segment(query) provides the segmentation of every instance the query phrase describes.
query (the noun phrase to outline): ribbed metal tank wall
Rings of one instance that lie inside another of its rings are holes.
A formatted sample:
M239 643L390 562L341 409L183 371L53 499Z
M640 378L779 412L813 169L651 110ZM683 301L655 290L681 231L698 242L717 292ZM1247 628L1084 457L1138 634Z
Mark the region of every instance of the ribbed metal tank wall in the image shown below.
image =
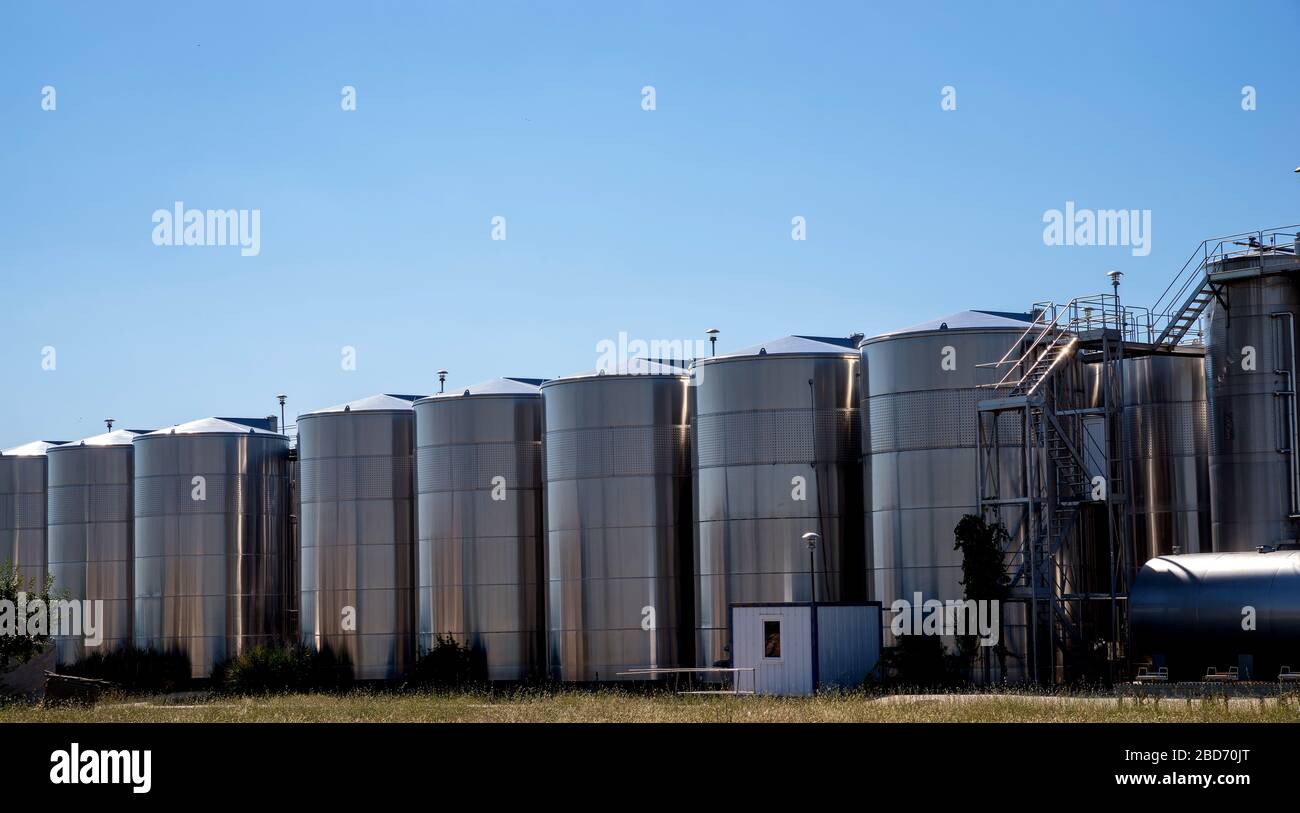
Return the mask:
M138 647L186 654L195 678L207 678L216 664L255 646L282 642L289 605L297 598L286 595L289 536L288 475L288 440L285 436L219 418L208 418L139 436L134 440L135 566L134 640Z
M1210 552L1209 440L1204 358L1199 354L1136 357L1124 360L1124 394L1127 455L1132 462L1133 484L1133 547L1138 567L1150 558L1176 553Z
M108 653L131 643L131 619L134 600L133 581L133 439L142 433L130 430L116 430L50 449L47 453L49 469L48 515L49 567L57 591L66 591L66 598L75 601L102 602L102 615L97 616L99 646L88 646L85 635L55 637L56 655L59 664L71 664L94 652Z
M856 341L790 336L730 354L698 361L695 368L694 475L697 522L694 566L696 573L696 662L703 667L728 662L729 608L734 603L809 601L814 598L810 569L815 568L817 601L861 601L865 595L865 545ZM811 531L822 539L811 558L802 536Z
M502 378L416 401L418 520L418 629L421 648L430 649L439 636L449 635L470 648L486 667L487 678L494 681L522 681L545 674L542 452L542 398L538 379Z
M27 582L43 589L47 573L47 449L67 441L35 441L0 452L0 560L11 563Z
M1132 638L1136 654L1157 659L1157 665L1167 665L1175 679L1198 680L1210 666L1224 672L1229 666L1249 670L1248 678L1274 681L1282 664L1296 668L1296 642L1300 640L1300 550L1282 550L1263 553L1255 552L1166 556L1147 561L1134 583L1129 600ZM1245 608L1252 608L1253 629L1246 626Z
M551 676L564 681L628 680L615 673L635 668L691 665L692 524L690 462L691 386L684 370L655 363L635 363L619 373L568 377L543 383L548 595L548 663Z
M416 653L415 618L415 513L414 482L415 396L378 395L297 417L300 521L300 621L302 641L317 651L328 649L347 658L358 680L391 680L401 678L413 664Z
M1282 394L1296 389L1296 320L1300 318L1300 286L1294 273L1300 271L1300 260L1289 254L1266 254L1262 259L1263 275L1251 269L1260 264L1261 257L1229 259L1210 268L1221 290L1207 309L1207 369L1210 435L1210 485L1213 514L1213 547L1216 552L1246 551L1300 537L1300 495L1292 495L1298 479L1294 455L1281 450L1297 449L1293 398ZM1246 277L1230 278L1244 267L1252 273Z
M867 586L870 600L881 601L887 612L895 600L915 601L915 594L942 601L964 599L961 553L954 549L954 530L963 515L979 512L978 402L995 395L978 385L996 382L1004 372L977 366L999 360L1026 330L1026 322L980 311L967 311L866 340L861 347L862 449L866 481L867 534L871 542ZM1021 433L1013 420L999 423L1001 494L1024 494ZM1002 607L1003 641L1015 656L1026 652L1024 617L1021 605L1008 603ZM1002 520L1013 534L1024 516L1020 509L1005 507ZM1023 661L1008 660L1008 680L1022 677ZM885 646L897 645L886 622Z

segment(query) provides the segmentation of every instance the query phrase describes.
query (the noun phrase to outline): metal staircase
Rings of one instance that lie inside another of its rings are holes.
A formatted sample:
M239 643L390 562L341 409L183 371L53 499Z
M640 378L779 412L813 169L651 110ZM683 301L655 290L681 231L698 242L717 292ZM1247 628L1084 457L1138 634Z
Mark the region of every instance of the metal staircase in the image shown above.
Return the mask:
M1184 340L1191 329L1195 327L1201 315L1216 295L1216 289L1206 275L1199 287L1195 288L1180 308L1172 313L1167 324L1157 338L1155 343L1162 346L1175 346Z
M1104 397L1100 406L1088 404L1082 355L1091 363L1100 363L1103 380L1121 373L1122 335L1131 316L1119 306L1118 293L1075 299L1064 305L1036 303L1036 318L1000 360L980 366L992 370L996 380L982 386L990 396L979 403L980 512L1008 527L1009 543L1005 558L1010 600L1024 602L1031 638L1028 656L1033 680L1041 683L1045 669L1054 678L1071 649L1084 640L1085 604L1105 596L1114 600L1115 579L1103 590L1093 590L1077 567L1082 558L1082 508L1089 504L1102 504L1117 513L1125 510L1122 497L1125 474L1118 438L1123 409L1116 398ZM1126 523L1106 523L1111 536L1111 568ZM1100 444L1088 430L1088 421L1101 421L1107 429ZM1104 484L1094 496L1093 478L1104 471ZM1108 393L1116 388L1104 380L1100 392Z
M1197 336L1196 325L1208 305L1220 295L1219 281L1261 274L1265 256L1274 255L1296 255L1300 250L1300 226L1286 226L1203 240L1149 312L1155 315L1156 334L1153 343L1160 349L1171 349Z

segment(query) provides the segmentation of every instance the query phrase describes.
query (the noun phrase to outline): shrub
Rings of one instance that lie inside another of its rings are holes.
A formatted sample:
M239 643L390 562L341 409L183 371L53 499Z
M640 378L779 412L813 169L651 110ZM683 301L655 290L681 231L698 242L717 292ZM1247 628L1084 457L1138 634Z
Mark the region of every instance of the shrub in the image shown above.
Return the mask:
M460 644L452 635L438 635L432 648L421 654L416 663L409 681L417 686L437 688L463 688L487 682L486 662L482 652Z
M106 680L129 692L168 692L187 687L191 682L191 664L187 654L175 650L160 652L152 648L143 649L132 646L128 646L107 652L95 652L74 664L59 667L58 671L63 674Z
M882 673L894 686L928 689L948 687L955 685L959 682L953 670L952 657L946 650L939 637L924 635L898 635L896 646L887 648L882 652Z
M350 659L343 653L336 654L328 646L317 652L299 644L279 646L257 646L219 664L212 673L211 683L214 690L231 694L260 694L315 691L333 691L345 688L354 681Z

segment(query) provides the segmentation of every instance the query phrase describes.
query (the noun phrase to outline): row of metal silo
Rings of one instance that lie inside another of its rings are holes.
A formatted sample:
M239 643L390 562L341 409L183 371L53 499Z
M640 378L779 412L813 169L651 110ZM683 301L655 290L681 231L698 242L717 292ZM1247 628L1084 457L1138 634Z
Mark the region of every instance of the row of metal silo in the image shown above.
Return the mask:
M42 442L0 452L0 516L4 517L5 559L18 565L28 587L39 587L49 575L56 598L93 601L101 608L93 622L102 652L128 644L188 655L194 676L207 676L214 664L248 646L281 640L290 601L283 588L289 543L287 492L288 439L272 430L268 421L209 418L154 432L119 429L71 443ZM88 654L84 635L55 637L58 662L72 663Z
M640 360L620 369L545 380L507 378L419 399L417 396L381 395L299 415L295 464L289 440L270 426L213 418L149 433L117 432L59 448L51 456L47 495L43 455L14 475L0 465L3 506L49 501L49 570L71 592L110 603L107 640L181 650L190 656L196 677L242 648L299 634L304 642L345 656L359 679L393 679L406 673L420 652L449 634L480 652L491 679L619 680L635 669L725 665L729 657L728 608L738 603L962 598L960 554L953 549L953 526L978 509L977 404L995 372L982 366L1006 353L1024 334L1028 322L1013 315L972 310L864 340L792 336L682 366ZM1137 470L1135 532L1147 554L1204 548L1208 525L1205 385L1198 358L1129 359L1126 363L1127 440ZM15 560L43 573L44 519L35 524L31 507L0 512L0 529ZM1013 610L1003 620L1014 649L1026 634ZM1020 453L1014 432L1001 437L1009 459ZM7 453L3 463L16 471L26 456ZM69 641L60 658L84 654Z
M287 438L268 429L210 419L137 436L124 432L74 445L62 454L100 472L92 490L73 474L54 496L67 525L77 524L87 499L99 502L93 531L82 527L55 572L78 597L105 598L118 610L134 644L184 652L200 678L222 659L253 645L284 638L295 609L303 641L345 655L360 679L398 678L438 635L450 634L484 653L489 677L508 681L544 675L567 681L617 680L633 668L690 666L698 649L709 664L726 659L726 610L730 602L811 598L830 600L863 597L864 562L855 341L790 338L711 360L693 375L683 367L636 360L624 369L543 380L502 379L431 397L379 396L301 415L298 422L296 506L289 505L291 463ZM814 562L807 560L798 534L813 529L826 539ZM705 408L699 460L692 443L697 394ZM69 641L65 660L84 654ZM706 507L696 536L696 503ZM291 514L299 521L295 556Z

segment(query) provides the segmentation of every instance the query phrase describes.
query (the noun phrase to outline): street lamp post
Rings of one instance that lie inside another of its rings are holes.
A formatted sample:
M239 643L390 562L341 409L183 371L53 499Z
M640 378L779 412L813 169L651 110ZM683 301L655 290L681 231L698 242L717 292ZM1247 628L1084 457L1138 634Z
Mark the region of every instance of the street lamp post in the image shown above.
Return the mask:
M812 603L815 609L816 601L816 582L815 553L817 544L820 540L820 535L814 532L807 532L802 535L802 539L806 544L810 559L810 579L812 599Z
M812 599L810 608L811 658L812 693L816 694L819 686L819 665L818 618L816 600L816 579L815 556L816 547L821 538L819 534L814 532L807 532L802 535L802 540L806 543L810 558L810 578Z

